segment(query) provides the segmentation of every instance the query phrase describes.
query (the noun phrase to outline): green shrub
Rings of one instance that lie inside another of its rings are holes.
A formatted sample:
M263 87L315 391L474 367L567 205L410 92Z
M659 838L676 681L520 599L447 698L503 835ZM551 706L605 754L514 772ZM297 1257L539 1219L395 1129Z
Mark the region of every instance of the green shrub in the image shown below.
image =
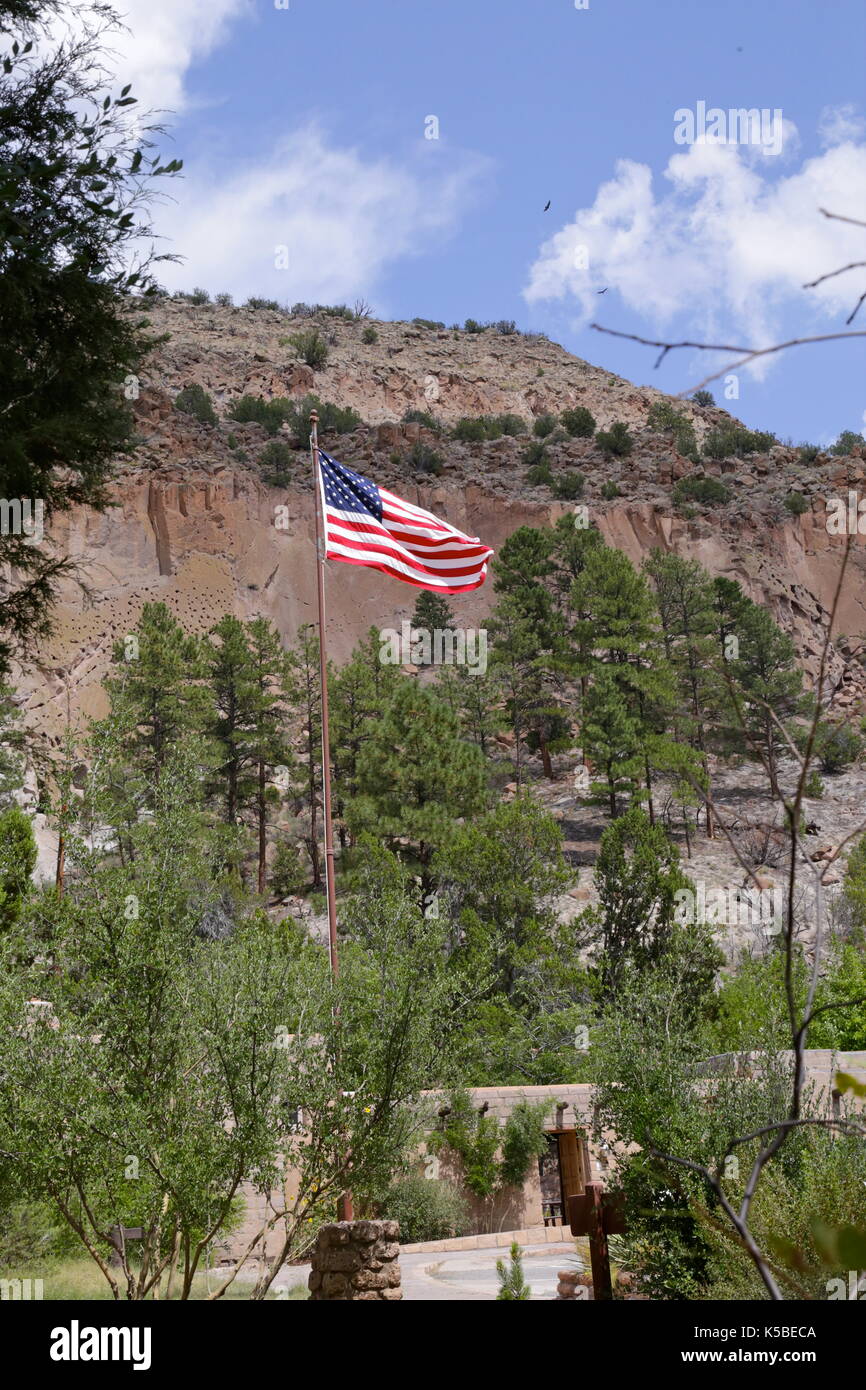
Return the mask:
M437 330L444 330L445 326L444 322L430 320L424 318L416 317L411 320L413 326L427 329L432 331Z
M544 464L549 467L549 458L543 442L539 440L531 440L521 452L520 461L526 468Z
M672 431L675 447L680 454L697 462L698 457L698 446L693 424L686 414L676 409L671 402L660 400L653 402L648 412L647 426L654 431L661 432Z
M500 1287L497 1296L497 1301L527 1301L531 1299L531 1288L527 1283L523 1272L521 1247L517 1241L512 1241L509 1253L509 1265L502 1259L497 1259L496 1268Z
M817 729L814 748L823 772L833 774L842 772L859 758L863 747L863 738L848 724L831 724L822 722Z
M281 486L289 482L293 458L293 454L288 444L282 439L273 439L267 444L258 457L258 464L262 474L263 481L272 486Z
M631 454L633 447L633 440L626 425L622 422L617 421L611 427L609 431L599 431L596 435L596 441L606 454L618 457L625 457Z
M696 404L702 407L714 406L715 402L713 394L709 390L701 389L693 393L692 399Z
M276 435L285 421L295 420L295 404L287 398L279 397L270 400L250 395L244 395L230 405L228 413L231 418L241 423L253 422L259 424L271 435Z
M837 457L843 457L851 454L855 448L861 448L865 442L863 435L850 430L846 430L841 432L837 440L830 450L831 454Z
M309 414L315 408L319 413L319 428L322 433L339 435L351 433L362 424L361 416L352 407L341 407L332 402L322 401L312 393L300 399L295 409L296 426L295 431L298 438L305 444L309 433Z
M596 422L592 414L586 407L581 406L571 409L567 409L561 413L560 418L562 424L571 436L576 437L590 438L595 434Z
M379 336L376 329L373 325L369 324L365 326L362 335L362 342L367 345L371 345L378 342Z
M766 453L778 442L773 434L769 432L752 431L738 426L731 426L724 429L711 431L705 437L703 448L705 456L712 459L722 459L732 457L743 457L755 453Z
M804 795L811 799L822 799L824 792L824 786L817 769L811 769L804 785Z
M428 412L418 409L409 409L404 413L403 420L404 423L416 423L434 433L442 434L442 426L440 422L436 420L434 416Z
M485 423L482 417L464 417L459 419L453 429L452 434L454 439L463 442L480 442L487 438Z
M306 881L305 872L298 849L295 845L282 841L277 847L271 869L270 878L271 887L275 896L282 899L297 894L303 887Z
M819 446L807 443L802 443L798 448L800 461L809 463L814 462L818 457L821 451Z
M606 480L600 489L601 495L604 500L612 500L622 495L621 491L617 484L611 480Z
M230 450L236 450L238 447L238 441L236 435L233 433L229 433L227 437L227 445Z
M503 1185L522 1186L535 1160L547 1151L548 1144L545 1130L547 1103L520 1101L512 1109L504 1126L500 1164L500 1180Z
M398 1221L400 1226L400 1242L406 1244L455 1238L465 1234L469 1228L469 1212L465 1198L456 1186L443 1180L412 1176L395 1181L377 1202L382 1218Z
M226 292L220 292L214 296L214 304L219 307L233 307L233 298L231 294Z
M177 409L192 416L201 422L212 426L217 424L217 418L210 395L197 383L192 383L182 389L176 398L174 404Z
M689 500L697 501L705 505L714 505L727 502L731 495L727 487L714 477L696 477L680 479L673 488L672 499L676 505Z
M327 363L329 355L329 346L318 330L313 329L303 333L289 336L289 341L303 362L314 370L323 369Z
M194 287L188 297L189 302L194 305L204 305L210 303L210 295L208 291L201 287Z
M464 331L471 334L478 334L485 331L486 325L469 317L464 324Z
M585 483L584 475L574 470L563 474L555 481L554 490L556 497L560 500L569 501L576 500L583 495Z
M444 465L442 455L419 440L414 443L407 460L410 466L416 471L427 474L440 475Z
M551 434L556 427L557 422L556 417L552 414L546 413L536 418L533 424L533 432L537 438L545 438Z
M261 310L265 309L280 312L280 304L275 300L255 296L251 296L246 301L244 307L255 310Z
M511 413L506 413L496 417L503 436L516 437L526 434L527 430L526 422L518 415Z
M801 493L797 491L793 491L786 496L784 500L784 506L792 515L799 516L809 510L810 506L808 499Z
M516 324L514 320L500 320L495 322L492 326L495 332L504 336L509 336L517 333Z
M548 462L544 462L531 466L525 474L525 481L532 486L546 485L552 488L554 485L554 478Z

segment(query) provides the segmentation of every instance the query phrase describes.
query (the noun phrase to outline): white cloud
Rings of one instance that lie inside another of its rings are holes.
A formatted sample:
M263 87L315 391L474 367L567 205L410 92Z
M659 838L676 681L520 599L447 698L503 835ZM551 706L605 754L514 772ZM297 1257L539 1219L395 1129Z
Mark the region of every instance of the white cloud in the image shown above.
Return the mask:
M824 145L829 146L862 139L866 125L862 116L851 102L837 106L827 106L821 112L818 128L819 135Z
M855 270L807 291L804 283L851 261L866 259L866 230L823 218L819 207L857 218L863 212L852 191L866 184L866 145L845 140L787 172L775 161L756 161L736 145L698 143L671 157L664 172L669 188L655 191L650 167L625 159L618 162L612 179L600 187L594 201L541 247L523 293L529 304L560 299L575 309L578 327L598 315L598 290L606 285L618 294L627 310L661 330L677 315L687 314L691 336L725 333L729 340L764 346L772 340L785 315L793 310L801 327L834 318L839 328L865 285ZM837 123L837 133L850 134L850 124Z
M456 226L458 217L490 166L481 157L433 149L429 143L422 145L413 164L400 165L389 159L365 159L356 149L330 147L320 129L310 124L296 132L260 162L228 176L221 170L196 167L171 190L179 203L159 210L157 228L185 262L161 267L159 277L170 289L200 284L215 292L228 291L239 299L253 293L288 301L337 302L372 293L378 278L394 259L430 252ZM286 248L287 269L277 268L278 248Z
M185 85L189 70L195 62L206 57L227 38L232 22L253 13L252 0L117 0L117 9L123 26L106 34L107 64L122 84L131 83L142 110L151 109L180 112L188 105L188 93ZM66 30L77 33L94 13L86 3L70 15L61 12L52 27L53 37L60 37Z

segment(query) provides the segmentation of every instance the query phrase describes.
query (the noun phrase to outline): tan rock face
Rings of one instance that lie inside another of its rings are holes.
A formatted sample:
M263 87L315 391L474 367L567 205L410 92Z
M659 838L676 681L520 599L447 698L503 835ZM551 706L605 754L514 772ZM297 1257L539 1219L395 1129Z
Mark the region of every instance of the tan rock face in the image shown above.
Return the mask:
M359 412L366 426L347 436L322 438L324 445L371 477L498 548L518 526L548 524L575 505L556 501L547 486L529 487L522 455L527 437L464 445L400 419L408 408L427 411L447 425L463 415L515 412L528 423L541 413L586 404L601 428L623 419L635 435L635 449L625 461L607 459L593 440L557 438L547 444L554 472L578 471L587 479L581 504L607 540L638 563L656 546L698 559L712 573L735 578L792 633L808 670L814 672L843 553L844 537L827 535L826 500L864 479L862 458L800 464L790 450L776 449L770 459L726 460L722 472L732 500L691 517L672 506L670 485L696 467L674 451L671 440L644 429L648 409L659 393L624 381L575 358L545 339L420 329L406 324L377 324L378 343L362 343L363 324L319 318L319 330L332 339L328 366L313 373L282 340L305 325L273 312L194 307L169 301L152 310L153 329L170 337L149 359L136 406L137 448L119 467L114 506L102 516L82 509L56 519L49 534L78 564L77 580L63 588L55 632L39 651L40 666L19 677L30 722L56 740L66 720L67 700L73 716L103 714L102 684L114 642L134 630L143 602L163 599L190 630L204 633L226 612L270 617L288 642L302 623L315 621L315 568L311 471L308 453L297 452L287 491L264 486L256 461L268 440L261 426L232 422L227 409L243 393L298 396L308 391ZM329 646L339 663L369 626L397 627L413 610L418 591L372 571L331 563L327 575ZM836 631L854 635L866 629L865 538L855 538ZM221 420L217 428L200 424L172 406L178 390L196 380L210 392ZM489 582L481 591L451 601L459 624L478 627L494 601ZM442 454L442 474L426 475L409 464L408 453L419 439ZM730 419L721 410L677 402L693 419L698 436ZM840 689L840 704L854 713L863 700L863 682L855 666ZM781 501L794 488L811 498L811 510L791 518ZM603 501L602 484L616 481L622 496Z

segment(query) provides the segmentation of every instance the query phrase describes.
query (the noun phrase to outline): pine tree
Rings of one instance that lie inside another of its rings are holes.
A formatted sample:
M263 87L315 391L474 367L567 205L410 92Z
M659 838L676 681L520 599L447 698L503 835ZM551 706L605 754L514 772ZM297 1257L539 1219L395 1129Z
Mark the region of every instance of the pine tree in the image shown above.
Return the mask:
M136 631L115 644L112 660L117 674L106 680L114 720L125 729L125 748L134 771L145 783L156 784L173 746L187 735L200 733L212 715L211 695L203 683L208 668L201 639L187 634L163 602L144 603Z
M445 596L429 590L423 590L418 594L412 619L412 629L423 629L431 633L437 630L448 630L453 626L454 616Z
M318 824L318 814L322 789L322 720L318 631L312 624L305 624L297 630L297 647L288 652L286 692L294 713L300 724L302 778L297 787L298 796L306 805L309 821L307 842L312 868L312 887L319 890L323 884Z
M349 822L356 834L363 829L394 846L406 841L425 875L434 850L448 843L459 818L473 816L483 808L486 797L485 765L479 749L462 740L457 719L433 690L420 686L415 680L403 678L398 682L394 695L359 752L357 761L358 793L348 809Z
M334 815L341 844L344 849L350 837L346 817L346 808L359 791L357 764L359 752L372 735L375 725L394 692L397 682L402 678L397 667L381 660L382 647L378 628L372 627L356 646L349 661L329 678L331 746L333 769Z
M263 618L256 618L247 625L252 692L252 711L250 749L255 768L255 815L257 832L258 860L257 884L259 893L264 893L266 888L267 829L269 805L280 800L277 790L268 784L268 775L278 766L284 766L290 775L294 764L287 728L290 711L290 665L278 633L272 624Z
M607 801L611 818L618 816L618 796L625 795L632 799L639 792L642 763L641 729L631 714L619 687L611 675L604 669L595 679L586 696L582 732L584 754L602 775L590 786L594 798Z
M503 692L500 676L495 667L483 673L473 673L466 665L446 666L441 672L435 689L458 717L464 735L479 748L485 758L490 754L493 737L503 726Z
M496 1267L500 1285L496 1300L509 1301L526 1301L531 1299L531 1289L525 1280L522 1264L522 1253L519 1245L515 1240L510 1246L508 1267L502 1259L497 1260Z

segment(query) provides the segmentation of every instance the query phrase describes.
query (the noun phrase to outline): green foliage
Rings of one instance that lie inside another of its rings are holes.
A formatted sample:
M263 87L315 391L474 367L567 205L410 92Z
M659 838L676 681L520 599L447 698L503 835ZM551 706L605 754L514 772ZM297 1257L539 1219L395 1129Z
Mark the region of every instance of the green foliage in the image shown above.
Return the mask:
M549 462L546 460L533 464L527 471L525 475L525 481L531 486L545 485L553 488L555 480Z
M283 439L271 439L260 453L258 459L258 465L261 471L263 481L270 486L285 486L290 480L293 457L293 453L289 445Z
M418 439L413 445L407 457L407 461L410 467L417 472L437 476L442 472L444 465L444 460L441 454Z
M268 310L276 312L280 312L281 307L277 301L273 299L256 296L250 296L245 302L244 307L253 310Z
M146 211L159 181L180 171L180 160L162 162L155 150L156 135L145 119L139 130L128 83L117 95L104 93L105 72L116 69L111 41L116 22L107 14L96 28L72 28L65 42L9 45L0 73L0 165L4 175L0 204L0 378L3 384L3 408L0 412L0 496L42 501L46 531L53 516L79 504L103 512L116 454L128 448L132 434L131 406L146 356L154 344L142 315L143 298L156 290L151 272L154 256ZM55 588L69 566L60 552L11 531L0 538L0 565L7 577L0 600L0 671L14 654L30 659L36 639L48 632Z
M807 798L814 799L821 799L824 794L825 788L817 769L811 769L804 785L804 794Z
M445 326L444 322L437 321L416 317L411 320L413 326L427 329L432 331L439 330L444 330Z
M0 933L5 932L17 924L31 887L30 877L36 865L37 849L31 821L19 807L13 805L0 813Z
M371 345L376 344L379 340L379 335L377 329L371 324L367 324L363 330L362 335L362 342L366 345Z
M627 457L633 451L633 440L626 425L622 422L618 421L613 423L608 431L599 431L595 437L597 443L606 455L617 457Z
M693 393L691 399L698 405L702 407L715 406L715 401L713 395L709 390L701 389Z
M802 462L810 463L816 461L822 451L819 446L807 443L804 443L798 446L799 457Z
M496 1266L500 1287L496 1300L509 1301L525 1301L531 1299L531 1290L525 1279L522 1266L522 1253L519 1245L515 1240L510 1247L508 1267L502 1259L498 1259Z
M715 477L707 476L705 477L689 477L680 479L674 486L671 498L676 506L687 501L695 501L705 505L723 504L730 500L731 494L729 489Z
M620 488L613 480L606 480L602 485L600 491L601 495L604 500L613 500L622 495Z
M416 423L434 433L438 434L442 434L442 426L431 413L418 409L409 409L404 413L403 420L406 423Z
M214 297L214 304L218 307L233 307L233 298L231 294L226 292L219 292Z
M561 423L572 437L579 437L590 438L595 434L596 422L590 411L583 406L563 411L560 416Z
M547 1151L546 1121L548 1102L543 1100L535 1104L522 1100L513 1107L504 1125L500 1166L500 1180L503 1185L521 1187L525 1181L534 1161Z
M194 417L202 423L210 425L217 425L217 418L213 405L212 399L200 384L192 383L184 388L175 399L175 408Z
M464 442L481 442L500 438L504 435L516 436L526 432L525 422L518 416L510 414L474 417L462 417L453 428L452 438Z
M282 840L278 845L274 855L270 876L271 890L277 898L287 898L300 892L306 881L306 876L297 847Z
M234 401L227 412L231 418L241 423L253 422L259 424L271 435L278 434L283 424L293 419L295 411L294 403L287 398L279 397L269 400L247 394Z
M454 616L446 596L429 590L421 590L416 601L412 622L413 628L420 628L429 631L450 629L454 622Z
M205 289L201 287L194 287L188 297L190 303L197 306L209 304L211 299L209 292Z
M492 327L496 333L502 336L510 336L515 335L518 331L514 320L500 320L492 323Z
M859 759L863 748L863 739L850 724L833 724L822 721L817 727L814 750L824 774L836 774L845 770Z
M290 335L289 341L303 362L316 371L326 366L329 355L329 348L327 342L317 330L311 330L295 335Z
M464 325L464 331L471 334L479 334L485 331L487 325L484 324L471 318L466 318Z
M864 435L850 430L843 430L829 452L834 456L843 457L851 455L855 449L860 450L864 445Z
M808 498L798 491L794 491L786 495L784 502L784 506L792 515L797 516L802 515L810 509L810 504Z
M485 417L462 417L454 427L452 433L454 439L463 442L481 442L489 437Z
M466 1201L459 1189L451 1183L437 1179L428 1179L417 1175L402 1178L392 1183L377 1204L382 1217L398 1221L400 1226L400 1243L407 1244L448 1239L461 1236L469 1230L469 1215Z
M647 418L647 424L650 430L673 433L675 449L682 455L697 462L699 454L694 427L691 420L685 412L676 409L671 401L657 400L650 407Z
M533 425L533 432L536 437L542 439L553 433L557 423L556 416L548 413L540 416L535 419Z
M731 426L708 432L704 439L703 450L706 458L719 460L734 457L742 458L755 453L766 453L778 442L773 434L768 432L752 431L732 424Z
M575 471L566 471L557 478L554 483L554 491L557 498L566 501L578 500L583 494L585 483L584 475Z
M506 413L496 417L503 436L518 437L527 433L527 426L525 421L518 415L511 413Z

